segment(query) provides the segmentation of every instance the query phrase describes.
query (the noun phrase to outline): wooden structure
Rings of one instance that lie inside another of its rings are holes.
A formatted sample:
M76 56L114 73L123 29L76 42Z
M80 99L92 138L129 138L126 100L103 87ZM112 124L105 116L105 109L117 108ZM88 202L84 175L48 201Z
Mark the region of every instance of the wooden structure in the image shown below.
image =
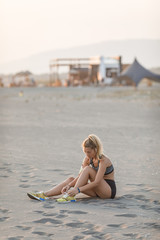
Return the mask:
M67 67L68 69L68 74L65 84L67 86L87 85L100 83L102 82L106 83L109 78L110 82L115 77L120 74L121 70L121 58L120 56L113 58L106 58L102 56L96 56L98 57L82 58L60 58L54 59L50 61L50 86L54 86L60 82L60 71L63 67Z

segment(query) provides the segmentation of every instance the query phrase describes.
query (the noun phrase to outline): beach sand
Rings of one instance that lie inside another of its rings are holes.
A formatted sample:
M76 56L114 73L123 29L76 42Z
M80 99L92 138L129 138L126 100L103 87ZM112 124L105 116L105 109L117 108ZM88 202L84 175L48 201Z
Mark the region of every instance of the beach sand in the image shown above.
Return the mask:
M83 239L113 239L117 240L134 239L159 239L160 229L160 150L159 145L160 127L159 123L160 117L160 85L149 87L144 86L137 89L126 87L120 88L112 87L45 88L0 88L0 95L0 201L0 239L20 240L41 239L70 239L74 240ZM105 152L111 159L115 169L115 177L117 185L117 197L113 200L109 200L85 198L82 194L78 195L79 200L75 203L61 204L53 200L42 202L32 200L27 197L26 192L47 190L70 176L77 176L84 156L81 146L82 142L91 132L100 137L103 143Z

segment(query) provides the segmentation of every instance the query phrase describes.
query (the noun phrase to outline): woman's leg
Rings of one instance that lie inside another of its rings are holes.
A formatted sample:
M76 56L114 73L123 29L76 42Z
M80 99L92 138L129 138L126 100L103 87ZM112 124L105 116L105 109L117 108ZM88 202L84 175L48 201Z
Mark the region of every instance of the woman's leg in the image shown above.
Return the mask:
M94 181L96 175L96 171L92 168L88 166L86 167L85 167L78 179L75 185L75 188L78 187L86 185L88 182L89 179L91 182ZM89 189L91 190L83 191L83 193L89 196L95 197L97 196L94 190L95 189Z
M104 179L102 179L97 187L82 192L85 194L91 196L97 196L101 198L110 198L111 196L111 189L109 185L108 185ZM86 166L80 176L75 185L75 187L80 187L86 185L88 182L89 179L91 182L95 180L96 175L96 171L94 169L89 166L87 168Z
M62 188L74 180L74 178L72 177L70 177L63 182L54 187L50 190L46 192L44 192L45 196L50 197L62 194L61 192Z
M95 188L96 193L100 198L105 199L111 198L111 189L108 183L103 179L102 179L98 186L98 187Z

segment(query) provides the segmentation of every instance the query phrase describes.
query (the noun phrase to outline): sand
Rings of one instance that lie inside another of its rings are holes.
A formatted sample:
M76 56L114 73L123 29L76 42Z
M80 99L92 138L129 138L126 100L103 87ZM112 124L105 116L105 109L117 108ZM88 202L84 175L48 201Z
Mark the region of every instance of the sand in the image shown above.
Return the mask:
M24 88L0 89L0 190L0 239L57 239L70 239L74 240L83 239L152 239L158 239L160 227L160 150L159 145L160 127L159 123L160 115L160 85L148 88L144 86L136 90L130 87L116 88L89 87L69 88ZM114 200L90 199L80 193L78 202L66 204L61 204L53 200L42 202L35 201L28 198L26 192L33 191L47 190L69 176L77 176L84 155L80 145L89 133L97 134L102 140L106 154L110 157L115 168L115 177L117 185L117 195Z

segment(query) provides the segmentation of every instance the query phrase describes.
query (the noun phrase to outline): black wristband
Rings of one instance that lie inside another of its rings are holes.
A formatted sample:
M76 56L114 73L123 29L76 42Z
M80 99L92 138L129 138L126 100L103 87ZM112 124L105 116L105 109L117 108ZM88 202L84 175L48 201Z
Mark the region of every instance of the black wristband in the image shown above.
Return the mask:
M79 186L77 189L80 194L80 191Z

